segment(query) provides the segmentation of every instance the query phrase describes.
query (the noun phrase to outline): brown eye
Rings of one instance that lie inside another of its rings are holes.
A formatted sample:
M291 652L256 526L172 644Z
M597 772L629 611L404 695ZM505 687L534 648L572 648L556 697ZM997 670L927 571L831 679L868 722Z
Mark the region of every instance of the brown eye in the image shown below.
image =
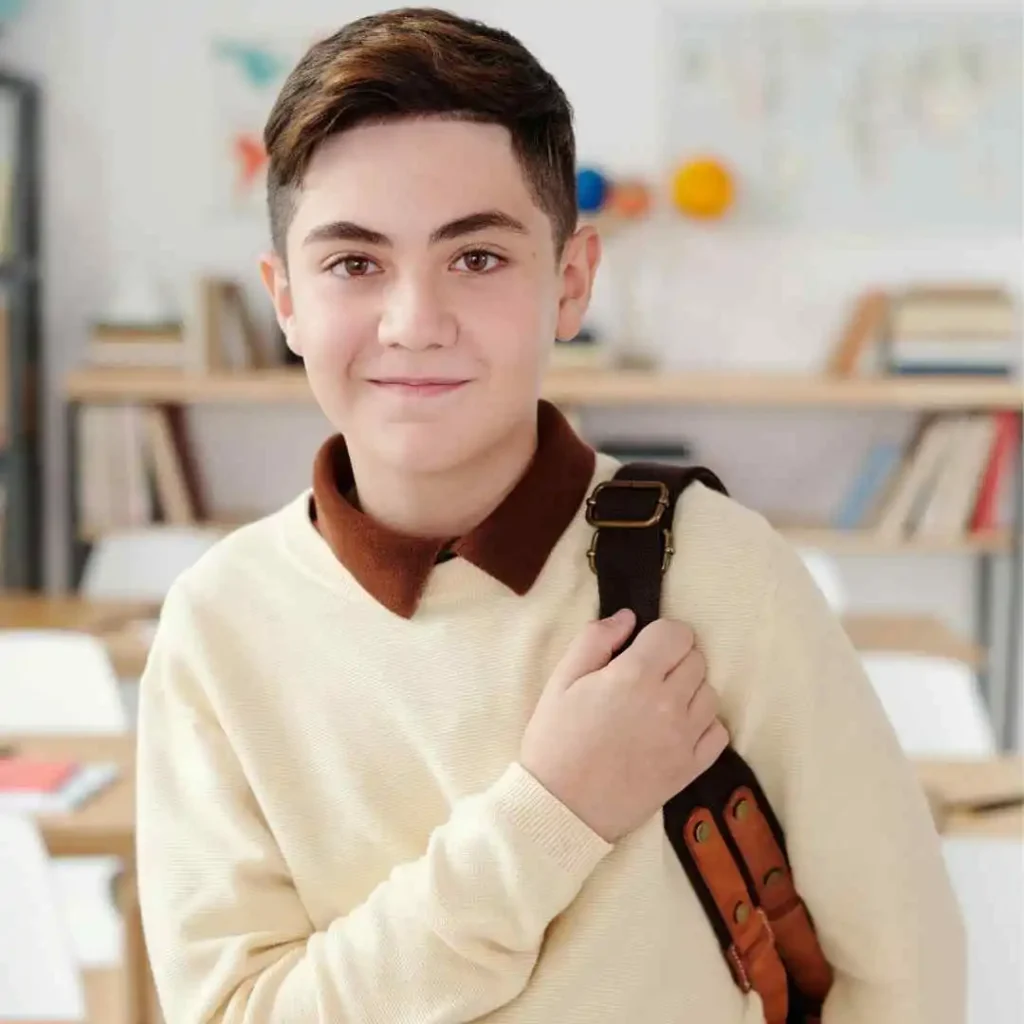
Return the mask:
M340 277L359 277L366 276L374 272L374 263L370 259L360 256L348 256L338 260L329 267L330 272Z
M494 254L484 250L475 250L463 254L457 261L457 265L461 264L463 269L471 273L484 273L494 269L500 262L500 258Z

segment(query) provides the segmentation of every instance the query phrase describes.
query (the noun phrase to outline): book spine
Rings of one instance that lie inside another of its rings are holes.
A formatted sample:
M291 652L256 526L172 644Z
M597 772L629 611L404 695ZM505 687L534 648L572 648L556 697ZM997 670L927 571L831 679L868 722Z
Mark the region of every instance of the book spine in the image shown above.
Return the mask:
M996 432L970 523L971 531L982 531L994 528L997 524L999 495L1010 471L1019 435L1016 412L1004 411L996 414Z

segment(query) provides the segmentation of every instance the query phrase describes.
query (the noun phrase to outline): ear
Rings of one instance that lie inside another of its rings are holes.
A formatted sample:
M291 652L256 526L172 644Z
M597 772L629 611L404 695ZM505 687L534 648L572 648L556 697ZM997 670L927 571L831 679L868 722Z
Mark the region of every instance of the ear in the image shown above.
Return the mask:
M261 278L274 306L276 317L289 348L297 355L301 355L300 345L295 327L294 307L287 269L282 258L274 251L263 254L260 260L260 270Z
M561 261L561 290L555 336L560 340L569 341L579 333L591 298L594 279L601 259L601 239L592 225L580 226L566 242Z

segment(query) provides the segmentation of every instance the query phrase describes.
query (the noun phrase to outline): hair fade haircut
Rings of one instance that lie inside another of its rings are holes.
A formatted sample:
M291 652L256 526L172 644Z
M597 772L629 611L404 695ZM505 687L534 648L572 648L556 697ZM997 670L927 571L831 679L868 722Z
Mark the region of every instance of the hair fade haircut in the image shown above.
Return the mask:
M310 48L285 82L265 125L264 142L268 157L267 192L271 235L276 252L284 258L286 235L306 170L315 151L327 138L359 125L430 116L502 125L510 132L513 149L536 203L551 218L556 249L559 253L577 224L575 149L572 107L558 83L514 36L504 31L433 8L402 8L358 19Z

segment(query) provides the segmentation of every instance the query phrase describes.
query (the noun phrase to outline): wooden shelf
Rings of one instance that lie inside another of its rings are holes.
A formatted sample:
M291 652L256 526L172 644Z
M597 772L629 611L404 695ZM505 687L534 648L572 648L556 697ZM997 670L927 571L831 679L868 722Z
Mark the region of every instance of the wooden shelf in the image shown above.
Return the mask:
M869 531L841 531L824 528L780 526L779 530L793 545L818 549L839 555L889 555L912 554L956 555L999 554L1008 551L1011 545L1010 530L1000 530L960 537L953 541L880 539ZM213 518L202 521L200 525L228 532L256 519L260 514L217 514ZM79 530L79 540L94 544L107 530Z
M815 375L684 372L656 373L645 371L565 371L550 374L544 394L553 401L567 405L631 405L680 404L723 407L882 408L925 410L1024 408L1024 385L1014 380L980 380L973 378L927 378L883 377L843 378Z
M1005 553L1011 546L1011 533L1009 529L999 529L964 535L952 540L940 540L928 538L887 539L867 530L844 531L825 528L779 526L780 530L794 545L824 550L834 554L867 555L931 554L938 555L968 555Z
M719 407L878 408L923 410L984 409L1024 409L1024 386L1017 380L958 378L932 379L892 377L836 378L815 375L684 372L659 373L631 370L559 370L549 373L544 390L545 398L564 406L690 405ZM86 368L72 372L65 381L66 397L79 402L119 402L201 404L265 403L270 404L310 403L314 400L302 369L287 368L239 372L196 373L162 370Z
M216 372L204 373L168 370L84 368L71 373L66 380L65 393L68 399L83 402L120 402L174 404L265 404L312 403L313 397L303 371L289 368L236 372Z
M976 669L984 665L985 653L979 646L959 636L937 619L930 616L894 615L850 615L843 618L843 625L855 647L862 652L899 652L948 658L963 662Z

